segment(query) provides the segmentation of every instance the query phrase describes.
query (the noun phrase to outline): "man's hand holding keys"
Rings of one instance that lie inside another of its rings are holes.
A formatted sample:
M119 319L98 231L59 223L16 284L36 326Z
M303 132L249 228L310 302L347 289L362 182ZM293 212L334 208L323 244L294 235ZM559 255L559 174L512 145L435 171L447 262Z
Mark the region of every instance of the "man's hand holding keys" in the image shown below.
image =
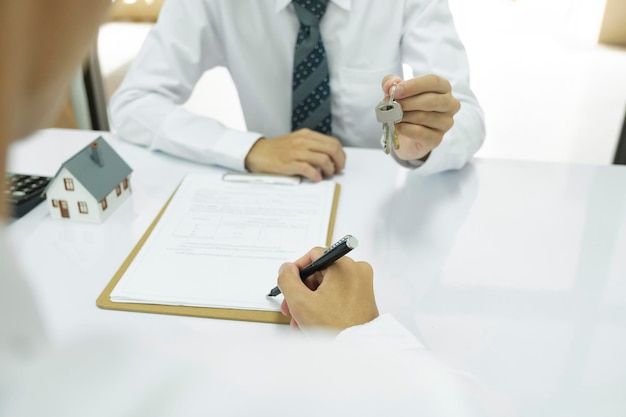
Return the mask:
M402 120L395 125L395 131L398 137L399 149L395 150L397 156L403 160L425 160L431 151L437 147L441 142L445 133L451 129L454 123L454 116L460 109L460 102L452 96L451 86L448 80L432 74L428 74L404 81L398 75L387 75L382 82L382 88L385 95L384 99L388 101L391 88L395 84L394 98L401 106L403 111Z

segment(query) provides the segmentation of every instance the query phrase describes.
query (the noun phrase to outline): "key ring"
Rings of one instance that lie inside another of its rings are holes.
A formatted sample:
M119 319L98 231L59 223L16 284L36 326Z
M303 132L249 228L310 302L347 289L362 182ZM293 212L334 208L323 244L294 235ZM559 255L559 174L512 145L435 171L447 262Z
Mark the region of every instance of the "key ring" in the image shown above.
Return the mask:
M391 88L390 93L390 97L388 103L389 107L390 106L394 105L392 104L395 98L395 91L397 87L398 83L394 83Z

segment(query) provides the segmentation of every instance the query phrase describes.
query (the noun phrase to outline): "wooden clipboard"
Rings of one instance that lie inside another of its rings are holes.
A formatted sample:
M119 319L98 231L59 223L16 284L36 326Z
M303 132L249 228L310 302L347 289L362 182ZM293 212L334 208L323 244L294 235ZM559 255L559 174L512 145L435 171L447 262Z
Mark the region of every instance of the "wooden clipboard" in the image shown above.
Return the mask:
M165 210L177 191L176 189L144 234L133 249L97 299L95 304L100 308L105 309L138 312L186 316L244 321L288 324L290 320L279 312L221 308L164 305L160 304L126 303L111 302L110 297L111 293L119 281L133 261L161 218ZM340 190L340 184L335 184L330 218L326 240L326 246L331 246Z

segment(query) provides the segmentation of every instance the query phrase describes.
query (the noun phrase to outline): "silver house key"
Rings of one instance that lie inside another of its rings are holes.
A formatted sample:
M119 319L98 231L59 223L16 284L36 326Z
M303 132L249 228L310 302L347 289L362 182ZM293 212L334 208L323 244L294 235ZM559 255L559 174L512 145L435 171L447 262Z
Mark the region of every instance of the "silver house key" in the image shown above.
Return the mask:
M403 116L403 111L401 105L394 100L395 90L398 84L394 84L391 89L389 101L383 101L379 102L375 109L377 121L383 124L383 132L382 145L386 154L389 154L392 145L396 151L399 149L399 141L395 129L395 124L401 121Z

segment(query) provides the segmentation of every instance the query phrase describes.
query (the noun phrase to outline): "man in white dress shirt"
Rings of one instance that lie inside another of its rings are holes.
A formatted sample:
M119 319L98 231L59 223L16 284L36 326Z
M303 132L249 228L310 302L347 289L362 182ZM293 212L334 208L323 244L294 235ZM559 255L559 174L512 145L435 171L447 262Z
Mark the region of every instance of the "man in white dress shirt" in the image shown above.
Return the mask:
M197 337L171 339L155 332L148 341L120 332L100 335L97 340L76 336L71 344L58 346L46 337L46 324L39 313L36 299L12 254L6 228L6 197L0 192L0 406L0 416L216 416L349 416L462 416L485 415L485 395L471 378L453 371L435 360L418 340L389 315L379 316L373 294L373 275L370 265L344 257L304 286L298 275L298 269L322 253L318 247L295 262L281 266L278 282L287 300L282 311L292 318L292 325L312 334L308 338L280 336L255 341L254 345ZM0 37L0 159L0 171L5 172L9 142L26 135L54 117L73 72L90 45L98 25L111 1L107 0L0 0ZM51 281L64 274L61 270L48 273Z
M404 107L404 117L396 126L400 147L391 154L399 162L423 175L462 167L481 145L485 134L482 110L470 88L468 64L464 48L456 32L447 0L296 0L259 0L251 2L226 0L168 0L121 86L111 99L110 112L116 132L126 140L201 163L216 164L235 170L301 175L315 181L342 171L345 164L344 146L379 148L382 130L373 109L381 99L387 99L392 85L399 82L394 98ZM323 8L319 28L328 68L330 97L330 126L328 130L300 129L293 125L292 81L298 57L294 48L301 26L296 5L316 2ZM227 68L237 88L248 131L244 132L229 128L213 119L192 113L182 107L204 72L219 65ZM402 64L410 66L416 77L402 81Z

